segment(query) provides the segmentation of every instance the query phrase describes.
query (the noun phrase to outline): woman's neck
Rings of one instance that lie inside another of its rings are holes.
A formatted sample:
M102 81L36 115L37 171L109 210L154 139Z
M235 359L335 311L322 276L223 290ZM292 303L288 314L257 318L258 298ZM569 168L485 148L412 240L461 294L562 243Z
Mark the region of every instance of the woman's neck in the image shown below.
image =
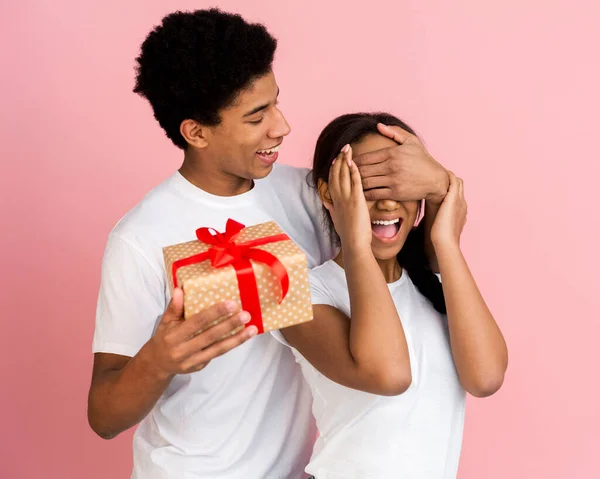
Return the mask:
M375 258L378 264L387 283L392 283L399 280L402 274L402 268L395 257L388 259L382 260ZM343 250L340 249L340 251L334 260L340 267L344 268L343 254Z

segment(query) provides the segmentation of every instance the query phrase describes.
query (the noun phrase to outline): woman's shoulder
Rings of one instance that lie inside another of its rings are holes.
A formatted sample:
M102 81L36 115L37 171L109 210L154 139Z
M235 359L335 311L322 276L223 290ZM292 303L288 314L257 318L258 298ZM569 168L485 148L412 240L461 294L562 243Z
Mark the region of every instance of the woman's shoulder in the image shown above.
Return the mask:
M335 279L344 278L344 272L342 268L332 259L320 265L313 268L309 270L309 279L312 281L324 283L326 284Z
M347 285L344 270L336 263L331 260L309 271L309 277L311 296L313 304L326 304L337 307L344 303L348 295Z

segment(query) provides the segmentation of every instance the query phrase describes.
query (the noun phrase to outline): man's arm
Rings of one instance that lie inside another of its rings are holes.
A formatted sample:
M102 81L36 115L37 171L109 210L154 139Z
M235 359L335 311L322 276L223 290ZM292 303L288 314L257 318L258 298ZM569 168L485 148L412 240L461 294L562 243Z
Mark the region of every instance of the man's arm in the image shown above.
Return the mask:
M200 371L213 359L240 345L255 335L257 331L255 327L243 328L250 318L249 312L240 312L236 302L219 303L183 321L183 293L181 289L175 289L171 300L153 336L133 358L115 354L95 353L92 380L88 398L88 420L91 427L101 438L110 439L138 423L150 412L175 375Z
M140 422L146 416L169 385L170 380L151 373L152 369L141 350L140 354L133 358L109 353L95 353L91 385L88 397L88 421L92 429L101 437L105 439L110 439Z

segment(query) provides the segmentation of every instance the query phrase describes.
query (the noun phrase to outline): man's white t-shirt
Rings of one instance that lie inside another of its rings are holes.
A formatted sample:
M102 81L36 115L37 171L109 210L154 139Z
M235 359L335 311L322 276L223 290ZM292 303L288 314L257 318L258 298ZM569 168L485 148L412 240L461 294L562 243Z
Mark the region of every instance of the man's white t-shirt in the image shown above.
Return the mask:
M177 479L302 478L316 435L311 409L310 392L290 351L268 334L262 334L213 361L200 372L177 376L136 431L133 439L134 467L132 479ZM231 218L247 226L273 220L304 250L310 267L320 264L332 257L332 247L321 221L321 206L315 191L304 181L308 170L276 165L270 175L256 182L251 191L234 197L216 197L192 185L178 171L154 189L118 223L109 236L104 258L92 352L112 353L133 357L150 338L170 299L162 252L162 247L195 239L195 229L208 226L224 232L227 219Z
M314 368L295 348L291 348L311 389L313 397L313 412L316 419L319 435L312 457L306 471L319 479L399 479L452 479L456 477L462 441L466 394L459 381L450 348L446 317L436 311L428 301L417 290L407 273L403 272L400 279L388 286L403 325L408 345L411 363L412 383L409 389L399 396L385 397L347 388L327 378ZM333 306L350 317L350 303L345 271L332 260L310 271L311 292L313 304L325 304ZM271 334L283 343L288 345L279 330Z

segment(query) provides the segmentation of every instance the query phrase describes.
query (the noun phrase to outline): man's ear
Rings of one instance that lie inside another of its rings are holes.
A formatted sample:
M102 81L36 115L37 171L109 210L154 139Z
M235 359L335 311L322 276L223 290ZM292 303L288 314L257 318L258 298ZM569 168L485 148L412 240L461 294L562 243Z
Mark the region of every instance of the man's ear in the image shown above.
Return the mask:
M204 148L209 145L210 130L208 127L201 125L197 122L190 119L185 119L180 125L180 133L189 145L196 148Z
M333 204L328 187L328 183L319 178L317 186L319 196L325 208L330 212L333 208Z

